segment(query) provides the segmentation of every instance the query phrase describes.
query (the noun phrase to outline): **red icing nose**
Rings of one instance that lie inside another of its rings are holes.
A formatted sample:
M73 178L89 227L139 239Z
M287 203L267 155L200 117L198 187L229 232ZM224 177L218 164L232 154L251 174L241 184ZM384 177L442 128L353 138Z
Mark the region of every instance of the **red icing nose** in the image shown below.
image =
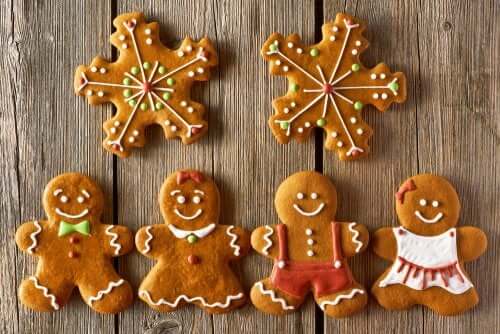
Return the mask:
M150 83L149 82L145 82L143 85L143 91L147 93L148 92L150 92L152 87Z
M333 88L332 85L328 84L324 84L323 87L323 92L327 94L329 94L333 92Z

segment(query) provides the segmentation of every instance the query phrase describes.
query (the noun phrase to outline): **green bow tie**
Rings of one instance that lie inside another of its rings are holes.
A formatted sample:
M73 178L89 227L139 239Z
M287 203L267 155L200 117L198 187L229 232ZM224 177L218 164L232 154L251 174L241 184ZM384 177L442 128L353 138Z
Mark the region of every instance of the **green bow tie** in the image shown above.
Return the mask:
M71 224L64 221L61 221L59 227L58 236L61 237L68 234L75 232L77 232L83 235L90 235L90 224L88 220L85 220L77 224Z

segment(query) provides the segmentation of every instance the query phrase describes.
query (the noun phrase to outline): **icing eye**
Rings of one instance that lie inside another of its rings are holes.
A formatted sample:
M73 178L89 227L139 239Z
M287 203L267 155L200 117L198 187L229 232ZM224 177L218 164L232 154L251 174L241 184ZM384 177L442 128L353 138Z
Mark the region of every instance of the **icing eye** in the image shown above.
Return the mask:
M200 196L194 196L192 200L194 202L192 203L198 204L202 201L201 200Z
M419 202L420 205L422 206L426 206L427 205L427 201L425 199L421 199Z
M296 197L298 197L296 198L300 200L304 199L304 194L300 192L298 192Z
M83 196L78 196L77 199L78 203L83 203L85 199Z
M63 195L60 197L60 201L63 203L67 203L69 200L69 198L67 196Z
M437 207L439 206L439 202L437 201L433 201L432 204L432 206L436 208Z
M318 198L318 194L313 192L312 194L311 192L311 198L313 199L317 199Z
M177 199L176 197L178 203L180 204L184 204L186 202L186 198L184 196L180 195L178 197L177 195Z

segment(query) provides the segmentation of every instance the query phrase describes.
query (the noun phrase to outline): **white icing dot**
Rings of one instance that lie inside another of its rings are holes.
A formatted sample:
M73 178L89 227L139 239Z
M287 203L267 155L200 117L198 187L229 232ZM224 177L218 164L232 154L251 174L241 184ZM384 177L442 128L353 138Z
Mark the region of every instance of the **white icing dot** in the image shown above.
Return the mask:
M337 260L335 261L334 262L334 267L338 269L339 268L340 268L342 264L341 261Z
M91 72L95 72L94 73L98 71L97 67L93 66L92 68L91 66Z
M204 73L204 69L202 67L198 67L197 70L197 72L201 74Z
M124 36L123 34L119 36L119 40L122 41L124 41L126 39L125 34Z
M131 136L128 138L129 143L130 142L131 143L135 142L135 137Z
M318 194L314 192L312 193L311 194L311 198L313 199L317 199L318 198Z
M334 131L333 131L331 135L334 139L335 138L338 137L338 133Z
M151 38L147 38L146 40L146 44L151 45L152 43L152 39Z
M287 44L288 48L293 48L294 46L295 45L291 42L288 42Z
M308 256L311 257L315 255L314 251L310 250L308 250L307 253Z
M193 113L194 112L194 108L190 106L190 107L187 108L187 109L189 113Z
M104 92L102 91L100 91L96 94L100 97L103 97L104 96Z
M285 267L285 262L283 260L279 260L281 261L278 261L278 266L281 270L282 269Z
M87 96L92 96L93 95L93 91L91 90L89 90L86 92Z
M289 108L285 107L283 110L284 113L287 114L290 112Z
M169 121L168 119L164 121L164 124L168 126L169 125L171 124L170 119Z
M312 239L308 239L307 242L308 245L313 245L314 244L314 240Z
M150 35L151 33L151 29L147 28L146 30L145 28L145 33L146 35Z
M194 77L195 76L195 72L193 71L189 71L188 74L189 77Z
M137 130L135 130L132 132L133 136L137 137L139 135L139 131Z
M281 65L281 61L280 60L276 60L275 63L276 66L280 66Z
M194 202L192 203L198 204L202 201L201 200L200 196L194 196L192 200Z
M114 124L115 128L116 127L120 126L120 122L119 121L115 121Z
M377 79L377 75L374 73L373 72L370 76L371 79L373 80Z
M283 65L283 71L286 72L289 70L289 67L285 65L284 67Z
M60 197L60 201L63 203L67 203L69 200L69 198L67 196L63 195Z
M336 26L333 26L332 31L334 32L338 32L339 30L340 29Z
M185 49L187 52L191 52L193 48L192 47L191 45L187 45Z
M177 53L179 57L183 57L184 56L184 52L182 51L180 51Z
M78 196L77 199L78 203L83 203L85 199L84 198L83 196Z
M127 49L128 48L128 44L127 43L123 43L122 46L123 49Z
M303 53L303 49L299 48L297 48L296 51L298 54L302 54Z
M380 79L385 79L386 78L386 74L382 73L379 75Z
M350 120L350 121L352 124L356 124L357 120L355 117L351 117Z
M426 206L427 205L427 201L425 199L421 199L419 202L420 205L422 206Z
M337 144L338 147L342 147L343 146L343 142L341 141L340 140Z
M436 208L437 207L439 206L439 202L437 201L432 201L432 206Z
M385 93L382 93L381 98L384 100L386 100L388 97L389 96Z
M311 123L309 122L305 122L304 126L305 124L305 127L309 128L311 125Z
M292 107L296 107L296 102L292 101L290 105Z
M303 133L304 129L301 127L300 127L296 130L300 133Z
M357 55L358 52L357 49L354 49L350 52L354 55Z
M359 47L360 45L361 47L361 41L357 40L355 43L355 45Z
M177 127L174 125L173 124L170 128L172 132L176 132L177 131Z
M377 93L375 93L372 95L373 99L378 99L379 98L379 94Z
M305 230L305 234L309 236L311 236L313 233L312 229L308 228Z
M304 194L300 192L298 193L297 193L296 197L298 197L296 198L300 200L304 199Z
M113 128L110 128L110 132L113 134L117 133L116 132L116 128L115 127L111 127Z
M100 68L100 70L99 70L101 74L105 74L107 72L106 68Z
M176 197L176 199L179 204L184 204L186 202L186 198L184 196L180 195Z
M330 35L330 41L333 42L336 40L336 36L332 35L331 37Z
M362 128L358 128L356 131L358 135L362 135L364 132Z
M187 102L184 100L183 101L182 100L180 104L182 107L186 107L187 106Z

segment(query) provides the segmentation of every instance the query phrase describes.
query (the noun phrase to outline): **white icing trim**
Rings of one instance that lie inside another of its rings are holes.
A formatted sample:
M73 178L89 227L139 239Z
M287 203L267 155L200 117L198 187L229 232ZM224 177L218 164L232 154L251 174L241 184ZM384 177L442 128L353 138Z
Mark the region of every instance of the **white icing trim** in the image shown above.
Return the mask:
M38 280L35 276L31 276L30 278L29 276L29 280L33 281L35 288L36 288L43 291L43 293L44 297L49 298L51 301L51 305L55 311L59 310L59 306L57 302L56 303L56 298L54 294L49 293L49 292L48 288L40 284L39 284Z
M109 243L111 246L115 248L115 250L114 254L117 255L118 255L122 246L121 245L121 244L116 242L116 241L119 237L118 233L112 232L111 233L111 229L115 226L114 225L110 225L105 231L106 234L112 237L112 238Z
M272 240L269 237L274 234L274 230L273 228L269 226L266 226L264 227L268 232L263 235L263 239L266 241L266 245L263 247L262 251L265 255L269 255L269 248L271 248L273 244Z
M303 210L300 206L294 203L293 206L296 211L300 214L304 216L310 217L318 215L322 210L324 208L325 204L323 201L318 207L317 209L311 212L307 212Z
M55 190L54 190L53 194L54 196L58 196L59 194L63 192L63 190L59 188Z
M90 297L88 301L91 306L94 301L98 301L102 299L104 295L109 294L112 290L112 289L121 285L126 281L123 279L119 279L118 281L114 282L113 281L109 282L108 287L105 289L98 291L98 293L94 296Z
M361 289L353 288L350 293L346 294L339 295L333 300L335 301L330 301L326 300L321 302L319 306L323 310L321 311L325 311L326 305L332 305L334 306L344 299L352 299L357 293L362 294L366 293Z
M431 219L428 219L423 216L419 210L416 210L415 212L415 216L420 220L425 223L429 224L433 224L436 223L444 217L442 216L444 216L442 212L440 212L435 216Z
M194 192L202 195L206 195L205 194L203 191L196 189L195 188Z
M81 191L84 195L86 198L90 198L91 197L88 191L84 189L81 190Z
M40 225L38 221L34 221L33 223L37 228L38 229L30 234L30 239L32 240L32 244L27 248L27 252L30 254L32 254L34 253L37 246L37 241L36 236L42 231L42 227Z
M58 215L68 218L72 219L76 219L81 218L87 215L89 211L88 209L83 210L83 211L78 214L74 215L67 213L58 208L55 209L55 210Z
M293 310L295 306L288 305L285 299L284 299L280 297L276 297L275 291L271 290L266 290L262 282L258 282L254 284L256 285L255 286L259 288L261 294L269 296L273 302L278 303L280 304L283 310Z
M191 216L187 216L183 214L176 208L175 207L174 212L175 214L181 218L185 220L193 220L200 216L203 212L204 211L200 208L192 215Z
M226 231L227 235L231 237L230 245L234 250L233 254L236 256L239 256L240 254L240 246L236 244L236 242L238 239L238 235L234 233L233 233L230 231L234 228L233 224L226 229Z
M210 234L215 228L216 224L212 223L200 229L196 230L186 230L180 229L175 226L172 224L168 224L167 226L172 233L173 233L176 238L182 239L186 238L188 235L193 234L199 238L203 238Z
M225 303L217 302L211 304L206 302L204 298L200 296L194 297L189 297L185 295L180 295L176 298L175 302L171 303L162 298L155 302L150 295L148 291L144 290L139 290L139 297L144 297L149 301L147 302L156 306L163 305L167 305L170 307L176 308L181 300L185 300L186 302L191 303L197 301L201 302L204 307L214 308L216 307L223 308L227 308L233 300L237 300L243 298L244 294L240 293L236 295L227 295Z
M147 254L151 249L150 242L153 238L153 236L150 232L152 228L152 226L148 226L145 231L145 232L148 237L145 241L144 245L144 249L142 251L143 254Z
M355 230L354 227L356 224L355 222L348 224L348 228L353 234L352 239L353 243L357 244L356 250L355 250L357 254L359 252L363 245L363 244L358 238L360 234L359 231Z
M177 189L170 192L171 197L172 196L176 195L177 193L181 193L181 191Z

